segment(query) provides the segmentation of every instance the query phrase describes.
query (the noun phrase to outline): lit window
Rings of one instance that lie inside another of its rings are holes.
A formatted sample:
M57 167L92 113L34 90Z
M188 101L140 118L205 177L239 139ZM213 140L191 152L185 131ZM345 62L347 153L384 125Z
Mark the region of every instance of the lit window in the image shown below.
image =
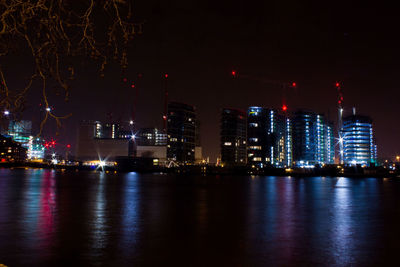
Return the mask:
M227 146L231 146L233 144L230 142L225 142L224 145Z

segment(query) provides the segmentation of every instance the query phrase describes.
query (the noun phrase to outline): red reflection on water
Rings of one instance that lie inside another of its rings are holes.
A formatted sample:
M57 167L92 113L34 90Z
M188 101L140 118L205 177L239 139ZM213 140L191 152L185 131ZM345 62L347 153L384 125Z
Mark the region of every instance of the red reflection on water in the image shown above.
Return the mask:
M53 235L55 232L55 219L56 207L55 184L54 172L45 172L42 178L40 198L40 208L38 230L39 238L42 247L46 247L50 246L53 242Z

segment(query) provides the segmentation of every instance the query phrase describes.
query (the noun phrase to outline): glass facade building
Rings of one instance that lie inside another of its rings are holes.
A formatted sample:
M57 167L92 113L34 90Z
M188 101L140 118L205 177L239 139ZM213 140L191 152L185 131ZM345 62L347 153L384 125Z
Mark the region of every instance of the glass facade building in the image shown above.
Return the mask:
M45 153L46 151L44 146L44 142L43 138L35 137L32 136L32 121L20 120L22 121L10 121L8 131L8 135L12 137L13 141L18 142L21 146L27 150L27 159L32 160L40 160L44 159Z
M237 109L223 108L221 115L221 130L220 134L221 142L221 161L223 165L231 166L240 165L245 165L247 162L247 143L246 145L247 137L247 123L246 112Z
M196 118L195 107L187 104L175 102L171 102L168 104L167 121L167 160L175 161L179 164L193 164L195 160L196 131Z
M334 141L333 128L332 124L327 122L325 116L309 111L298 111L294 113L293 120L293 131L292 135L293 141L293 159L296 167L314 167L315 165L332 164L334 163Z
M368 166L372 164L376 164L377 152L373 130L372 120L369 117L360 115L351 115L343 119L342 135L343 137L343 149L344 163L350 165L363 165Z
M291 123L289 119L279 113L275 110L261 107L249 107L248 112L248 126L247 130L248 136L247 140L248 162L250 166L263 168L264 167L287 167L291 165L292 157Z

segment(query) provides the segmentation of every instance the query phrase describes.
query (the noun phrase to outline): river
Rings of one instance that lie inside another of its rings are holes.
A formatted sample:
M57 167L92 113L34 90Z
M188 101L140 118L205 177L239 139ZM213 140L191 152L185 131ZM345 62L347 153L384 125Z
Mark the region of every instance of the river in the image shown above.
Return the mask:
M304 178L261 176L180 176L159 174L115 173L30 169L0 169L0 263L9 266L219 266L313 266L361 266L396 265L400 254L400 180L385 178L310 177Z

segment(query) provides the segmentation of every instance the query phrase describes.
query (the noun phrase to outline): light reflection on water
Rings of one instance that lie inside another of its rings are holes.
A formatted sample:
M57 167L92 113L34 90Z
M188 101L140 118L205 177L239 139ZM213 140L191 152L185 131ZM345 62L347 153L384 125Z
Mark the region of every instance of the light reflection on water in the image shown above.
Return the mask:
M137 242L138 237L138 233L140 225L139 210L140 196L138 182L139 177L137 173L133 172L127 174L122 195L123 199L122 210L122 216L121 235L120 249L125 253L124 257L129 257L130 254L134 254Z
M269 265L330 265L334 266L390 264L397 257L400 217L400 182L392 179L359 179L319 177L302 178L276 177L189 177L130 173L122 174L109 174L98 172L86 172L72 173L47 170L16 170L0 169L0 262L9 265L57 265L61 264L118 266L127 265L162 265L167 263L179 266L196 265L262 266Z
M90 219L91 231L90 233L92 242L91 241L91 246L93 251L97 251L106 248L107 238L107 221L106 212L107 200L105 196L105 190L106 176L104 172L100 172L97 183L94 186L94 192L92 196L93 200L91 200L91 203L94 203L94 208L92 211L92 218Z

